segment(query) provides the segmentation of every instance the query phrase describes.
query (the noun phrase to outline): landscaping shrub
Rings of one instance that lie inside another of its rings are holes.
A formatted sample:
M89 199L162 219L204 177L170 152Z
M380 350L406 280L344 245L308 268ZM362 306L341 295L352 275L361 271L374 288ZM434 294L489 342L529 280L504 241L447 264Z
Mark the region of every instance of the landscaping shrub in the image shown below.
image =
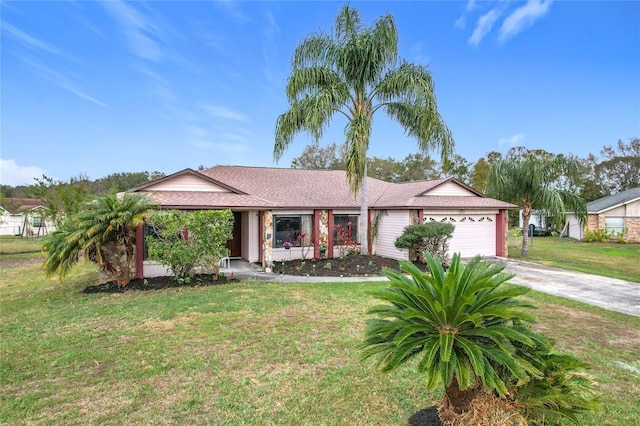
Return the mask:
M155 211L150 214L146 224L153 230L146 238L150 258L158 261L171 270L177 279L184 279L193 275L195 267L201 267L218 271L220 258L228 255L227 241L232 238L233 222L233 216L232 211L228 210L208 210L185 212L176 210L166 211Z
M425 252L440 259L443 265L448 265L449 261L448 253L449 245L449 240L452 236L455 227L453 224L445 222L428 222L430 223L410 225L404 228L403 233L395 240L395 246L400 249L409 249L411 260L418 260L424 264L426 261L424 255Z
M385 274L390 281L390 288L372 293L376 298L386 303L372 308L367 312L377 317L367 321L362 358L377 357L377 365L385 373L417 357L416 370L426 376L426 386L430 391L444 386L445 395L438 410L446 424L462 424L481 413L486 425L519 423L503 423L505 416L515 412L541 425L564 418L577 422L577 413L594 409L596 400L591 393L591 380L581 372L586 366L573 357L554 353L552 342L531 328L534 318L528 310L534 307L519 297L531 291L528 287L514 285L507 282L515 275L503 273L504 265L491 265L477 257L465 266L461 262L459 253L454 255L446 273L438 258L425 253L429 273L420 272L411 262L401 262L401 272L386 269ZM494 404L487 404L487 399L501 399ZM484 409L473 404L483 404ZM479 397L483 393L489 396Z
M604 243L609 242L611 238L611 234L607 232L605 228L599 228L592 230L586 229L583 238L584 242L600 242Z

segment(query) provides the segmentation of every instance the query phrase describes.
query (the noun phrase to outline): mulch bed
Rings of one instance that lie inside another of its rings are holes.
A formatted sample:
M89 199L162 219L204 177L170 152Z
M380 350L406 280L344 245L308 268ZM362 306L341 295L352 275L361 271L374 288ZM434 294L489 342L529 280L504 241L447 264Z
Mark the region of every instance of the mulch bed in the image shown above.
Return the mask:
M341 258L328 259L286 260L275 261L273 267L273 272L277 274L304 276L331 276L335 277L344 276L382 276L382 269L387 268L399 270L399 265L397 260L374 255L350 255L340 259ZM420 270L425 270L427 265L416 263Z
M157 290L170 288L185 287L193 287L217 285L229 284L234 282L238 282L237 278L226 275L215 276L211 274L194 275L187 281L180 282L176 277L165 276L142 279L132 279L128 284L123 286L119 285L114 281L110 281L105 283L86 287L82 293L121 293L134 290L141 291Z

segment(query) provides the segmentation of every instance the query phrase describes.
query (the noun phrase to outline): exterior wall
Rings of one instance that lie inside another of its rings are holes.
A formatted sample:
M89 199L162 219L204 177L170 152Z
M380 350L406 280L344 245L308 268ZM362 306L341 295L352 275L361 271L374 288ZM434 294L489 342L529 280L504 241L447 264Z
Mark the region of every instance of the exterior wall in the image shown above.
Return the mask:
M476 196L476 194L457 184L453 182L447 182L429 191L428 195L430 196L434 195L439 196Z
M574 214L568 213L566 216L566 218L569 223L567 230L567 236L573 239L582 240L583 236L583 230L577 218Z
M163 191L177 191L200 192L229 192L228 190L205 180L192 175L182 175L157 184L145 189L146 192Z
M7 213L0 216L0 235L20 235L24 232L25 214L11 214ZM32 224L34 215L30 215L29 220L31 231L31 235L28 236L46 235L56 229L52 221L48 220L46 222L46 229L42 229L38 227L34 227ZM37 213L35 216L39 216Z
M631 243L640 243L640 217L629 217L625 219L625 223L627 230L627 241Z
M273 263L273 248L272 244L273 238L273 216L272 211L268 210L262 212L262 229L261 236L263 256L262 257L262 265L263 269L269 266Z
M389 210L387 215L383 216L380 221L377 240L375 245L376 249L375 254L385 257L401 260L408 260L408 251L404 250L400 250L395 247L395 239L402 234L404 228L410 224L410 212L406 210Z
M627 204L627 209L626 213L627 217L629 217L640 218L640 200Z
M256 243L260 241L259 234L259 213L255 211L247 211L242 213L242 228L241 232L242 238L242 257L250 262L256 262L260 261L260 244Z

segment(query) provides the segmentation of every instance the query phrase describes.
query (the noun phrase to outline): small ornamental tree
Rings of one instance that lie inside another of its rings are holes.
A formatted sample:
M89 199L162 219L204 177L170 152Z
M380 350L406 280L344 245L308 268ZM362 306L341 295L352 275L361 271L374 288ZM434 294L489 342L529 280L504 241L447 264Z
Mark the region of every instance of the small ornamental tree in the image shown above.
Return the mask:
M43 247L46 257L43 267L47 276L58 275L63 278L77 262L81 253L89 260L99 265L101 271L120 285L128 284L134 269L135 239L137 225L143 222L145 213L154 205L153 201L141 195L127 193L120 197L113 192L86 204L76 216L63 218L56 230L46 237Z
M146 239L150 258L159 261L162 265L167 266L178 279L182 279L192 276L196 267L218 270L220 258L228 255L227 242L232 238L233 222L233 213L229 210L206 210L190 212L172 211L155 211L150 214L146 224L152 229Z
M433 256L440 258L442 264L446 266L449 262L448 249L449 251L449 239L453 236L454 225L446 222L428 222L430 223L410 225L405 228L402 235L396 239L395 246L400 249L406 249L410 250L411 260L418 260L423 263L426 263L424 255L425 251Z

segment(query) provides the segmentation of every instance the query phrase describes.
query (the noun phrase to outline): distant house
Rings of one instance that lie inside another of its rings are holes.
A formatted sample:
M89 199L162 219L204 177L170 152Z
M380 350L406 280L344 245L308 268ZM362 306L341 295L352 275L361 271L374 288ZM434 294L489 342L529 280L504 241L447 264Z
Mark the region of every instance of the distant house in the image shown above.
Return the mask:
M621 232L626 229L627 233L626 238L628 242L636 243L640 243L640 187L636 187L628 190L619 192L615 194L587 203L588 218L585 229L593 230L603 228L608 232ZM577 239L582 240L584 235L584 229L579 224L577 219L573 213L567 213L567 220L569 221L568 236Z
M216 166L202 171L187 169L134 188L129 192L146 194L157 201L162 208L187 210L210 209L231 209L235 219L233 236L228 245L232 258L241 258L251 262L260 262L265 266L274 261L302 258L303 250L309 250L305 257L320 257L320 248L326 248L327 257L338 257L339 251L334 226L352 224L352 238L359 239L358 230L363 220L377 230L377 237L368 243L374 254L396 259L408 259L408 253L395 247L394 242L407 225L429 222L451 222L456 226L450 245L450 252L460 252L463 257L471 257L478 254L486 256L506 256L506 212L518 206L489 198L454 178L402 183L390 183L368 177L369 212L367 217L361 219L359 197L350 193L345 171L336 170L311 170L231 166ZM300 245L300 234L308 236L308 244ZM138 246L138 253L142 252L144 247Z
M45 235L50 229L50 224L43 222L44 214L44 207L39 199L25 198L5 198L0 204L0 235L20 235L24 236Z

